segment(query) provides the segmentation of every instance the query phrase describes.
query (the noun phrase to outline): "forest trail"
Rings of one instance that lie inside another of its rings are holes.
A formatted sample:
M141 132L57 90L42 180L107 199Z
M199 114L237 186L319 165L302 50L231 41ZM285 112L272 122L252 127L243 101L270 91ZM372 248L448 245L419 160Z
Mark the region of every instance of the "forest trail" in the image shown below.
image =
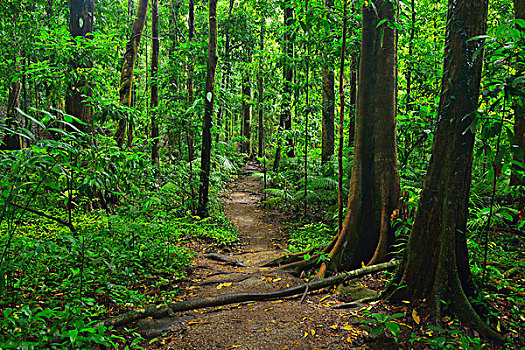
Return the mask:
M331 308L337 303L336 296L323 290L310 293L302 301L300 296L279 300L236 304L187 312L162 319L146 319L138 322L139 332L148 339L159 338L150 345L149 349L197 349L201 350L222 349L268 350L275 349L350 349L358 338L362 339L364 332L354 326L358 309L339 310ZM261 207L262 189L261 181L251 176L253 172L260 171L254 163L249 162L239 176L229 187L225 200L226 213L239 230L242 242L229 254L196 254L190 277L192 283L180 297L180 301L230 293L251 292L267 292L301 284L306 281L287 274L272 272L268 269L254 266L263 261L278 256L284 252L279 245L281 237L280 231L284 218L278 211L266 211ZM216 257L229 259L229 261L217 261Z

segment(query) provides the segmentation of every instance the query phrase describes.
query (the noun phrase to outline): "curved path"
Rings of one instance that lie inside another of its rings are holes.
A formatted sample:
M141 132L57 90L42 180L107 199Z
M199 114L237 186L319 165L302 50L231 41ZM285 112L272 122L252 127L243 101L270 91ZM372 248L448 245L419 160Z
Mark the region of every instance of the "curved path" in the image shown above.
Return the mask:
M363 332L352 325L356 311L338 310L329 308L337 303L335 296L321 292L308 294L301 305L299 298L251 303L245 303L193 311L158 320L143 320L139 327L146 336L159 338L149 346L160 349L197 349L201 350L226 349L266 350L277 349L342 349L355 348L351 345ZM181 296L181 300L229 293L270 291L304 283L304 281L286 274L270 273L268 269L254 267L257 263L282 254L279 244L281 239L280 228L283 217L278 211L266 211L261 207L262 187L260 179L253 178L250 174L259 170L254 163L248 162L241 174L230 186L225 201L225 208L228 216L240 231L241 243L235 252L229 253L228 258L248 267L234 266L206 258L204 254L196 256L193 271L190 277L194 284Z

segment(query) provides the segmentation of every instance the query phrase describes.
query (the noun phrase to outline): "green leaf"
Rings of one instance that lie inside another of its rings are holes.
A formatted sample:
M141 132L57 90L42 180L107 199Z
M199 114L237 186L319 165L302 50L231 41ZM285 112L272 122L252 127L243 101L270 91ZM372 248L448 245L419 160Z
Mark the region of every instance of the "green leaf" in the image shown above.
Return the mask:
M208 101L209 102L211 103L212 102L213 94L212 92L208 92L206 96Z
M380 21L376 26L376 28L380 27L382 24L388 21L387 19L384 19Z
M388 330L396 337L399 335L400 329L399 325L397 323L393 322L386 322L385 325Z
M378 336L384 332L384 328L381 326L379 327L375 327L377 328L372 329L371 333L371 337L374 338L378 337Z
M488 35L477 35L479 36L475 36L467 40L467 42L483 39L487 39L492 37Z
M69 331L69 337L72 345L74 345L78 336L78 329L73 329Z

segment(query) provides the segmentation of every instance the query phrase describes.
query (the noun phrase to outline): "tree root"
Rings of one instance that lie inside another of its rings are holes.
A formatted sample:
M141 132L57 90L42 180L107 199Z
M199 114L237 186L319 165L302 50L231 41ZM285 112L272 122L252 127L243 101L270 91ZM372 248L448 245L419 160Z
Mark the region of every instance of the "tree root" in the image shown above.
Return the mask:
M365 267L319 280L314 280L308 283L271 292L253 293L255 292L228 294L210 297L157 305L130 311L101 321L95 325L103 324L105 327L123 325L147 317L161 317L174 312L180 312L210 307L215 307L250 301L258 301L273 300L303 294L306 290L310 291L314 291L345 282L349 280L385 270L396 266L400 263L396 261L389 262Z
M474 309L472 305L467 298L461 286L461 283L456 273L451 279L450 294L453 312L466 323L474 328L484 337L490 339L499 344L504 344L505 338L491 328L485 323ZM435 298L436 305L440 303L439 298ZM441 311L436 314L441 316Z
M191 285L193 286L199 286L216 284L227 283L236 283L241 282L252 277L260 274L260 272L257 272L249 274L237 279L221 280L206 281L194 284Z
M247 265L245 265L238 260L227 256L222 254L215 253L212 253L204 255L205 258L216 261L223 262L229 265L236 267L247 267Z
M379 293L378 295L367 297L361 299L346 303L342 303L338 305L333 306L332 308L336 309L340 309L353 308L360 306L363 304L373 302L381 299L381 295Z
M313 248L306 251L293 254L285 254L277 258L268 260L263 262L258 265L260 267L279 267L284 270L288 270L287 266L291 265L295 263L301 263L305 261L304 257L309 254L316 252L308 261L315 260L319 257L321 253L329 253L335 244L337 240L337 236L335 236L333 240L319 251L319 248Z

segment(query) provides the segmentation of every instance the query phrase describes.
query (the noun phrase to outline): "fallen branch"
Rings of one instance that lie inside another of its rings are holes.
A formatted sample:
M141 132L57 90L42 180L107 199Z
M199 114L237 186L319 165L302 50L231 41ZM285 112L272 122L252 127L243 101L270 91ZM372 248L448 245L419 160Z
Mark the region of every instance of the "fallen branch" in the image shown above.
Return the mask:
M105 326L116 326L132 322L145 317L160 317L173 312L180 312L205 308L222 306L230 304L252 301L258 301L273 300L303 294L305 290L314 291L345 282L349 280L385 270L396 266L400 263L397 261L389 262L365 267L319 280L314 280L308 283L275 291L257 293L253 292L245 293L227 294L204 298L151 306L143 309L133 310L111 318L104 320L99 323Z

